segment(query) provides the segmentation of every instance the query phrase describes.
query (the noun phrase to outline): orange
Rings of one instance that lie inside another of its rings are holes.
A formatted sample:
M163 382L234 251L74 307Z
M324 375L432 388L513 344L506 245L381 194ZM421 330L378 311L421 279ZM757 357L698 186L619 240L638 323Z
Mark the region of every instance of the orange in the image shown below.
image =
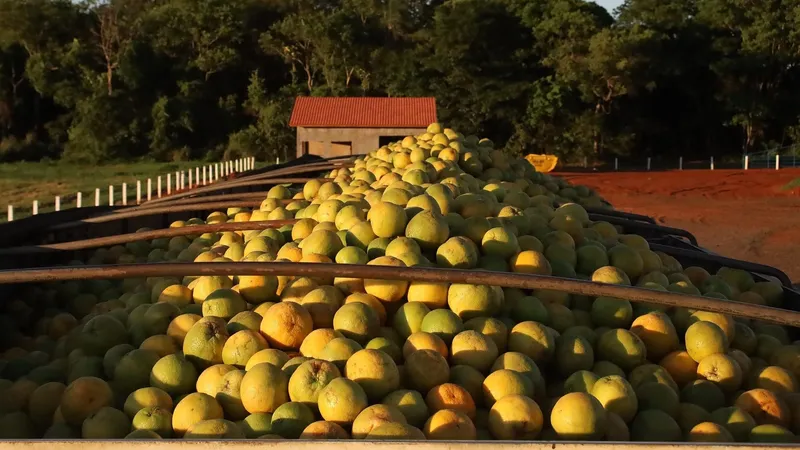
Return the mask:
M675 382L679 385L683 385L697 379L697 368L698 364L691 357L687 351L679 350L670 353L663 357L659 363L663 367L667 370Z
M222 419L224 414L221 406L214 398L206 394L194 392L188 395L181 400L175 407L172 418L172 425L175 435L181 437L194 425L205 420L214 419Z
M113 394L111 388L104 380L94 377L81 377L69 384L64 391L61 398L60 409L62 415L66 423L75 426L80 426L86 418L103 408L113 404Z
M468 391L459 385L452 383L445 383L432 388L427 394L425 400L429 410L433 412L446 409L459 411L467 415L469 418L474 419L476 412L476 406L472 397Z
M428 440L477 440L477 430L471 420L463 412L447 409L436 411L428 420L424 426L423 431Z
M288 388L289 381L287 376L280 368L268 363L262 363L256 365L246 372L241 382L240 393L243 406L250 413L272 413L281 405L289 401Z
M488 425L489 431L494 438L500 440L534 440L538 438L543 426L543 414L537 403L528 397L520 395L509 395L499 400L492 406L488 416Z
M273 306L267 310L262 321L260 329L261 333L267 338L270 346L281 349L299 349L305 338L310 334L313 329L313 321L311 316L307 310L301 305L291 302L282 302Z

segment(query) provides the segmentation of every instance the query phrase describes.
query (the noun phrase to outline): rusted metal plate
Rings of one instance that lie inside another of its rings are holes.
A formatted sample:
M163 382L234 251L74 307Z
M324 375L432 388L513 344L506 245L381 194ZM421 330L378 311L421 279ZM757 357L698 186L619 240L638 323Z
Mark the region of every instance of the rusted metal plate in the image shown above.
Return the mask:
M317 450L324 449L347 450L711 450L723 450L737 448L757 448L761 450L783 450L797 447L793 444L710 444L688 443L600 442L521 441L368 441L364 440L318 441L290 440L285 441L261 440L193 441L186 440L98 441L81 440L63 441L43 440L0 441L0 448L12 450L159 450L256 450Z

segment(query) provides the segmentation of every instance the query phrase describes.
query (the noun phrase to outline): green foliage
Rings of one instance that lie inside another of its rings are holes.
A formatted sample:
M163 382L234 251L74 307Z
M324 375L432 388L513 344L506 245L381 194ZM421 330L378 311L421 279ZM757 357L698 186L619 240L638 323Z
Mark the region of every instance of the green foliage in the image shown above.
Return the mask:
M0 0L0 161L57 158L85 162L147 158L164 161L243 156L284 159L294 154L294 132L287 124L295 96L436 96L440 120L466 132L487 136L510 153L554 153L567 160L610 158L614 155L691 157L728 154L800 143L800 76L800 21L794 0L777 0L755 7L747 0L628 0L612 15L594 3L581 0L80 0Z

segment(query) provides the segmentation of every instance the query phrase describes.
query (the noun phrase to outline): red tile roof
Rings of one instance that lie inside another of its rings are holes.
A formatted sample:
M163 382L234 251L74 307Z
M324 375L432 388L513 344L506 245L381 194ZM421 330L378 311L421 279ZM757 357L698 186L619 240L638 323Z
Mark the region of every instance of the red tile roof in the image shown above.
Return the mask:
M347 128L426 128L429 124L437 121L435 97L414 98L404 97L381 98L377 97L297 97L289 124L290 127Z

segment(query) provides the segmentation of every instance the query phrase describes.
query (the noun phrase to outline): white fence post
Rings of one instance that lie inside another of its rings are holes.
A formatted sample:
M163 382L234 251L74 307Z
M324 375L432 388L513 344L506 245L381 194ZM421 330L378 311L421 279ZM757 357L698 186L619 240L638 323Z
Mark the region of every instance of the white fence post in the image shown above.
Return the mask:
M276 157L276 165L280 164L280 157L278 157L280 156Z
M200 184L200 169L201 168L197 167L195 169L195 186L199 186Z
M650 171L651 169L651 157L648 157L647 160L647 171Z
M167 183L167 189L166 191L167 195L171 194L171 175L169 172L167 175L166 185Z
M182 191L185 187L185 172L181 171L180 174L180 188Z
M619 167L618 163L618 159L619 158L615 157L614 164L614 170L617 171Z
M710 158L710 170L714 170L715 169L714 158L712 155Z
M141 204L142 195L141 194L141 180L137 180L137 189L136 200L137 204Z
M160 198L162 197L162 178L160 175L157 179L157 197Z
M61 207L61 201L60 196L55 196L55 211L60 211Z
M749 170L749 155L745 155L744 160L744 170Z
M13 205L8 205L7 220L9 222L13 221L14 219L14 212Z
M218 180L219 180L220 173L219 175L219 168L220 170L219 164L214 164L214 169L215 175L213 180L212 181L212 182Z
M78 192L76 198L76 206L77 208L81 208L82 206L82 192Z
M152 197L152 179L150 178L148 178L147 183L147 193L146 198L147 196L147 201L150 201Z
M96 188L95 193L95 206L100 206L100 189L98 188Z
M775 158L775 169L778 170L780 169L780 155L776 155Z
M203 166L202 171L202 185L206 185L206 166Z
M127 183L123 183L122 186L122 205L125 206L127 205Z
M683 170L683 158L681 155L679 158L679 170Z
M188 186L191 190L193 183L193 173L191 169L189 169L188 174Z
M32 206L33 213L32 211L33 216L38 214L38 207L39 205L38 200L34 200Z
M109 196L109 206L114 206L114 189L113 185L109 185L109 190L108 188Z

